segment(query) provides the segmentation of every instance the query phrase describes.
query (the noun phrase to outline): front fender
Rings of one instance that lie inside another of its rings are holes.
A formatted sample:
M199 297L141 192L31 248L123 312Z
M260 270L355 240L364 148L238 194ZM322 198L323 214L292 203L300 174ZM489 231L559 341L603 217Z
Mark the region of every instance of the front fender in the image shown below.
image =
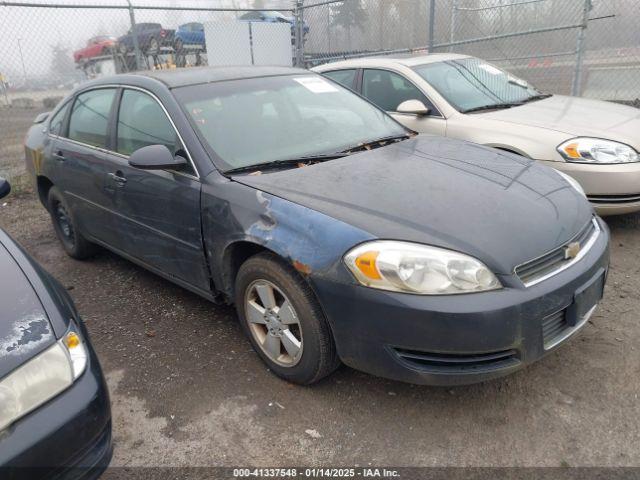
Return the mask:
M371 234L321 213L279 197L231 181L214 186L204 186L202 202L203 236L212 276L216 289L228 295L232 291L234 278L227 274L225 266L229 250L240 242L256 245L273 252L290 264L306 277L320 276L342 283L354 281L342 263L342 256L355 245L374 238Z

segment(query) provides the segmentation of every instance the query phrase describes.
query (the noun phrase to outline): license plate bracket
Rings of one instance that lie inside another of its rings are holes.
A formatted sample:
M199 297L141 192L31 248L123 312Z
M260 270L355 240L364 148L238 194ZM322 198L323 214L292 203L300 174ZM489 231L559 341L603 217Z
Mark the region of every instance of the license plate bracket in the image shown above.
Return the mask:
M593 277L575 292L573 303L567 308L566 320L569 326L574 326L581 321L584 317L594 306L598 304L603 297L604 290L605 268L600 268Z

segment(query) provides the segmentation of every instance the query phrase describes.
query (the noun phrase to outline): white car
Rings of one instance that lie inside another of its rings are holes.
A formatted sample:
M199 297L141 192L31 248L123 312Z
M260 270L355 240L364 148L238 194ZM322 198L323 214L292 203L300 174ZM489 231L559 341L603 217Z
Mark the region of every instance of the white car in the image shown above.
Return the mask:
M582 98L541 93L528 83L478 58L457 54L433 54L419 57L354 59L319 66L312 69L359 93L388 112L401 123L418 132L458 138L501 149L541 161L575 178L582 186L597 212L602 215L621 214L640 210L640 110L629 106Z

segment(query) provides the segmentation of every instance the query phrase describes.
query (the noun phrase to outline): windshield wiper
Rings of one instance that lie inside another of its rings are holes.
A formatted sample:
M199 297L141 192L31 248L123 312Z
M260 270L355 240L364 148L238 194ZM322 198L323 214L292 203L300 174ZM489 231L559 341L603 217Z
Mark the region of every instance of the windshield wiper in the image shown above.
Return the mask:
M298 157L291 159L285 159L259 163L225 170L223 173L228 174L233 174L257 171L269 169L274 169L282 167L293 166L300 164L305 164L309 162L315 163L345 157L349 153L341 152L336 153L322 154Z
M543 93L539 94L533 95L529 97L521 101L524 103L540 100L552 97L554 95L547 93Z
M523 105L523 102L511 102L509 103L500 103L480 106L467 109L461 111L461 113L467 113L488 110L501 109L505 109L517 106Z
M405 134L389 136L380 138L370 141L368 141L346 149L342 152L347 154L355 151L366 150L371 149L371 147L378 147L387 145L389 143L393 143L397 142L411 138L412 134L406 133Z

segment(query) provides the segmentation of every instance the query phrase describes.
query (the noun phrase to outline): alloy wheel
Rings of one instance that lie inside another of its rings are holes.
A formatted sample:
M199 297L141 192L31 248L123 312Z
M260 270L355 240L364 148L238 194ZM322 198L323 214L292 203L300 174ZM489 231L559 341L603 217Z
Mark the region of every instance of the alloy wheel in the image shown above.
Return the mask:
M68 212L62 203L57 203L55 210L55 215L60 231L64 237L65 241L72 245L75 243L75 236L73 226Z
M264 353L269 359L278 365L286 367L293 367L301 360L303 348L302 328L297 314L287 296L274 284L266 280L256 280L247 287L245 298L245 313L249 328L254 339Z
M159 46L157 39L153 38L150 41L148 51L149 49L149 53L153 55L158 54L160 49Z

